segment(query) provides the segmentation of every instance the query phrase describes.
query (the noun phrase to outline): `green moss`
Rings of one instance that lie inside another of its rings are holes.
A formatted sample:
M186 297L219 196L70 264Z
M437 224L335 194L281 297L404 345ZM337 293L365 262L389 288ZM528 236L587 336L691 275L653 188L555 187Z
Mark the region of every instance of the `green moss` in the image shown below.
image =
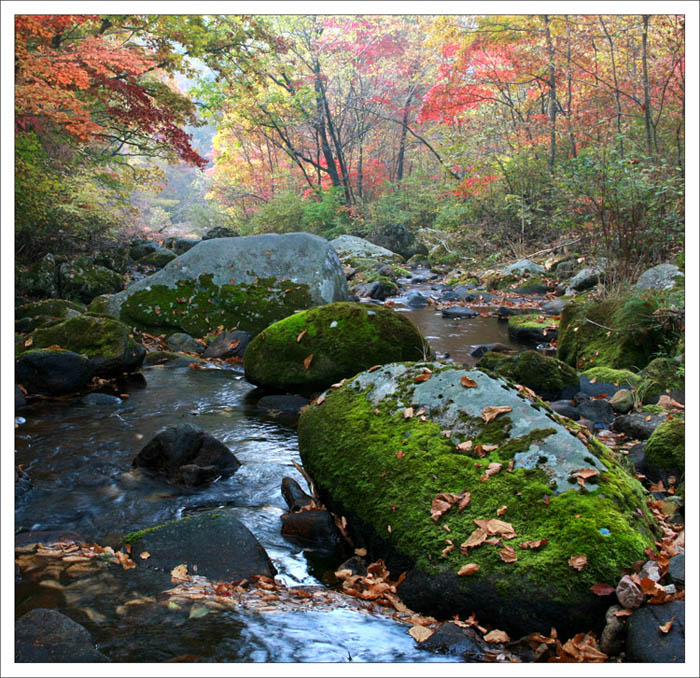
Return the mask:
M128 324L156 333L182 331L198 338L221 326L227 330L238 328L254 334L298 309L308 308L313 304L307 284L277 280L273 278L259 279L249 284L216 286L212 281L212 275L201 275L197 282L190 280L179 280L174 289L160 284L134 293L121 305L120 318Z
M638 375L628 370L620 369L614 369L606 367L593 367L581 373L590 380L596 379L596 381L610 383L615 385L636 387L640 383L641 379Z
M501 290L510 288L516 284L520 279L520 277L514 274L502 274L498 273L488 277L486 280L486 289L489 291Z
M621 564L634 562L653 541L654 525L645 507L642 487L613 460L610 451L595 441L590 450L609 469L601 476L596 493L573 488L553 497L546 474L540 468L504 470L483 482L480 478L490 462L504 463L515 454L553 431L535 431L519 439L507 441L508 417L499 417L500 434L485 425L474 442L497 441L500 447L479 460L455 452L454 443L442 436L439 424L393 413L393 404L383 401L375 405L349 387L328 393L324 402L303 412L299 428L300 451L305 465L323 494L331 496L340 511L352 506L354 515L399 553L415 561L422 571L434 574L447 570L456 573L465 562L476 562L481 568L478 573L460 583L465 592L477 590L481 582L495 583L503 597L518 590L525 581L547 581L564 603L590 594L586 588L598 582L617 583ZM501 519L512 523L518 538L508 543L516 548L518 561L505 564L498 554L500 547L486 544L472 550L466 558L456 547L445 559L439 557L448 537L458 546L476 527L473 520L496 518L503 503L508 507ZM432 498L440 492L460 493L466 489L471 493L471 502L461 514L452 508L437 524L429 518ZM580 573L568 566L569 557L583 552L588 556L588 566ZM540 550L518 549L517 544L546 538L550 542ZM450 535L442 528L449 523Z
M657 427L645 444L645 457L656 467L668 470L683 470L685 463L685 419L680 417L670 417Z
M430 348L413 322L403 314L378 306L347 302L338 302L298 313L275 323L253 338L246 350L244 360L247 380L254 384L283 389L319 390L377 364L420 359L430 353ZM312 355L308 368L304 362Z
M526 329L545 330L550 326L557 325L557 321L550 317L545 317L541 320L539 319L544 317L540 314L524 314L522 315L509 316L508 321L509 328L517 329L521 328Z
M123 354L127 346L135 343L129 336L129 329L122 323L113 319L84 316L75 317L48 328L36 330L33 335L33 347L38 348L43 348L54 345L84 355L89 358L109 356L117 356Z
M555 398L566 386L578 386L579 380L574 370L569 366L554 358L543 356L535 351L526 351L514 356L508 356L492 352L484 355L478 364L478 368L490 370L499 375L508 377L517 383L528 387L547 399Z
M83 305L69 300L57 299L48 299L25 304L20 306L15 309L15 319L18 320L24 318L42 315L60 318L61 317L66 317L68 311L71 310L77 313L84 313L87 308Z
M108 313L107 304L108 300L111 295L104 294L96 297L89 303L88 309L90 312L99 313L105 315L109 315L112 317L116 317Z
M669 358L660 357L653 360L644 368L640 374L643 380L642 386L640 388L644 393L645 397L659 396L669 390L684 390L685 386L684 373L682 369L682 365L676 361Z
M652 414L661 414L666 413L666 410L662 407L658 405L644 405L641 409L642 412Z
M178 257L174 252L167 250L159 250L146 256L139 260L139 264L144 264L156 267L160 269Z

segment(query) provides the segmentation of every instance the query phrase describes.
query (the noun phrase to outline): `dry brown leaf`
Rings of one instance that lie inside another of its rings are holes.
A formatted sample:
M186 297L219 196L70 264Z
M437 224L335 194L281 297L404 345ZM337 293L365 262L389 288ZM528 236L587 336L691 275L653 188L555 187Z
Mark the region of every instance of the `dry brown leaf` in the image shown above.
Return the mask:
M615 592L615 588L609 585L601 583L599 583L591 586L590 588L591 592L598 596L606 596L611 594Z
M509 643L510 639L507 633L503 631L499 630L492 630L484 636L484 640L489 643Z
M664 624L658 626L659 629L662 633L667 634L671 630L675 616L675 614L669 621Z
M454 549L454 544L450 541L452 540L446 540L448 544L442 551L441 553L441 557L444 558Z
M478 386L477 382L474 380L466 376L462 376L460 380L461 385L466 388L474 388Z
M465 490L464 490L462 494L462 498L459 500L457 510L458 513L465 509L470 502L471 494Z
M378 364L371 367L367 370L367 372L371 372L375 371L380 368L381 368L382 365Z
M462 494L446 493L439 493L433 498L431 508L431 519L436 522L455 504L463 498Z
M500 472L502 468L502 464L500 463L494 462L489 464L484 474L485 477L488 478Z
M414 378L414 382L424 382L430 379L432 375L432 373L424 373L418 376L419 377Z
M141 552L139 557L144 560L149 559L151 554L147 551L143 551L145 552Z
M482 444L481 446L484 452L490 452L495 450L498 449L498 445L494 444Z
M608 659L607 655L598 650L595 637L591 634L578 633L573 639L569 639L562 647L562 656L558 657L555 661L571 662L603 662Z
M172 579L189 580L190 578L187 572L187 564L181 564L172 569L171 574Z
M517 556L512 546L506 546L501 550L499 551L499 555L504 562L508 563L517 562Z
M519 544L520 548L525 549L538 549L548 544L548 538L543 538L543 539L527 541L528 542L523 542Z
M303 337L307 334L307 329L305 329L299 333L296 339L296 342L299 343Z
M33 337L31 336L24 341L24 347L30 347L33 343Z
M665 394L662 394L656 404L667 410L671 410L676 409L683 410L685 409L684 405L671 398L671 397Z
M358 548L354 550L355 555L362 557L366 556L367 552L366 548Z
M476 573L480 568L479 564L474 563L470 563L461 567L458 572L458 576L470 576Z
M486 424L501 414L507 413L512 411L512 407L508 406L486 406L482 411L481 415Z
M305 358L303 362L304 366L308 370L315 354L311 354Z
M497 515L501 516L502 515L506 512L507 508L507 505L503 505L498 509L497 510Z
M573 556L568 560L568 564L573 568L579 571L582 571L587 563L587 555L580 554L580 555Z
M414 639L417 643L423 642L429 638L433 635L434 631L423 626L418 625L414 625L409 629L409 633Z
M414 413L414 409L411 407L405 408L403 417L407 419L413 417Z
M479 546L485 541L488 536L488 534L485 529L479 528L474 530L467 540L460 545L460 550L465 554L467 553L469 548L473 548Z
M633 610L629 609L621 609L616 611L615 612L615 616L620 617L626 616L630 616L633 612Z
M473 446L473 442L472 440L468 440L461 443L459 443L456 447L456 449L462 451L471 451Z
M477 525L485 530L489 536L498 536L507 539L511 539L517 536L512 524L496 519L491 519L489 520L473 520Z

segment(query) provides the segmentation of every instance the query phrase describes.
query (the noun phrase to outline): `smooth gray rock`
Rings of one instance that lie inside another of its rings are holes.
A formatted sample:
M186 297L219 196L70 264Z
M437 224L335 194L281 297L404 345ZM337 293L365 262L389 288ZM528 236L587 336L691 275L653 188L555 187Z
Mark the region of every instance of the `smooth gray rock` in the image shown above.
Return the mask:
M521 275L524 273L541 274L545 273L545 268L542 266L535 263L528 259L522 259L515 263L504 268L502 272L506 274L517 274Z
M583 269L572 278L565 292L566 295L574 294L577 292L582 292L595 286L604 277L604 272L600 267L596 266L594 267L588 267Z
M178 352L193 353L200 354L204 352L204 347L190 335L186 333L178 332L180 333L173 333L166 338L166 345L171 351Z
M644 440L648 439L656 428L666 419L666 415L649 415L642 413L632 413L634 414L621 415L615 418L612 425L612 430L624 433L631 438L640 440ZM650 417L648 421L646 417Z
M464 629L451 622L447 622L438 627L430 637L417 644L420 649L435 653L459 656L468 662L476 662L483 661L486 653L494 650L495 646L487 644L478 632L470 628Z
M428 299L420 292L416 290L411 290L406 293L406 305L412 308L422 308L428 305Z
M478 312L470 308L461 306L454 306L442 310L442 317L451 319L468 318L473 318L478 316Z
M541 305L541 310L547 315L553 315L551 316L561 315L563 309L570 301L569 299L559 299L548 301Z
M160 284L174 289L178 280L197 280L200 275L211 274L214 285L249 284L258 279L275 278L308 285L309 293L314 304L319 305L346 300L348 296L347 285L341 264L335 251L325 239L308 233L292 233L283 235L273 234L204 240L152 275L133 283L126 289L105 299L105 312L118 317L123 301L136 292Z
M242 330L236 330L231 332L225 332L209 343L203 353L203 358L220 358L224 359L230 357L243 356L247 347L253 337L249 332Z
M669 562L668 573L673 583L677 585L685 585L685 554L681 553L671 558Z
M685 661L685 601L675 600L661 605L645 605L634 612L629 618L627 629L627 640L626 644L627 660L631 662L656 663L681 663ZM663 633L659 630L659 626L666 624L673 619L669 633Z
M669 290L673 288L676 282L677 277L683 278L684 274L680 271L679 267L673 264L666 263L658 265L643 272L635 284L635 288L640 289Z
M397 262L401 260L401 256L390 250L370 242L362 238L350 235L342 235L330 241L330 244L335 250L342 262L352 258L373 258L379 261Z

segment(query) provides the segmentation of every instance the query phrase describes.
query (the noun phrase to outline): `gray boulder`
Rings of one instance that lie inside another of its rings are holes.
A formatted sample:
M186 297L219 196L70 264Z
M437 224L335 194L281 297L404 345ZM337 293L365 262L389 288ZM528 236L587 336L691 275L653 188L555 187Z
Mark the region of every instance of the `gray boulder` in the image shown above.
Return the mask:
M54 255L48 253L29 269L17 269L15 276L15 282L17 290L30 297L35 298L51 298L59 296L58 283L58 267Z
M478 316L478 312L466 306L452 306L454 307L449 307L442 310L442 317L450 319L469 318L473 318Z
M542 266L535 263L528 259L522 259L515 263L508 266L503 269L503 273L508 274L516 274L521 275L525 273L537 274L541 274L545 273L545 268Z
M239 357L244 355L246 349L252 338L251 334L243 330L236 330L232 332L225 332L209 343L203 353L203 358L220 358Z
M203 336L219 325L229 328L238 327L254 333L299 309L348 299L347 285L342 267L335 251L325 239L306 233L275 234L230 238L218 238L203 241L154 274L136 282L120 293L104 298L101 310L145 329L177 329L196 336Z
M658 265L643 272L635 284L636 289L644 289L665 290L672 289L676 283L678 277L684 278L684 275L676 265L667 263Z
M121 543L130 543L134 562L149 569L169 571L181 564L187 565L188 574L199 574L216 581L237 581L257 575L272 577L276 571L264 549L246 526L227 509L217 509L125 535ZM146 550L150 555L149 559L141 559L137 555Z
M406 300L406 305L412 308L422 308L428 305L428 299L420 292L416 290L410 290L405 294Z
M661 605L645 605L636 610L629 618L627 629L627 660L631 662L650 663L685 663L685 602L681 600L675 600ZM666 624L673 619L669 633L661 633L659 626Z
M159 250L161 247L160 243L150 240L141 239L139 240L134 240L129 247L129 255L133 260L137 261L151 253Z
M634 413L617 416L612 423L612 430L623 433L631 438L641 440L645 440L649 438L657 427L666 420L666 415L659 415L655 414L649 415L642 413Z
M29 662L50 664L55 663L99 663L109 662L108 658L96 649L94 641L90 633L82 626L65 615L51 609L36 608L22 616L15 625L15 661L19 663Z
M598 266L588 267L583 269L571 279L565 293L567 295L575 294L592 288L602 280L604 276L604 271Z
M125 282L123 276L116 272L103 266L97 265L87 257L81 257L72 261L61 264L58 272L61 295L66 299L88 304L96 297L103 294L109 294L123 290Z
M372 258L382 262L401 262L402 258L401 256L384 247L377 245L362 238L350 235L342 235L330 241L331 246L335 249L341 261L345 263L349 260L357 258Z
M191 336L185 333L173 333L166 338L166 344L169 349L174 352L196 353L200 354L204 352L204 347Z

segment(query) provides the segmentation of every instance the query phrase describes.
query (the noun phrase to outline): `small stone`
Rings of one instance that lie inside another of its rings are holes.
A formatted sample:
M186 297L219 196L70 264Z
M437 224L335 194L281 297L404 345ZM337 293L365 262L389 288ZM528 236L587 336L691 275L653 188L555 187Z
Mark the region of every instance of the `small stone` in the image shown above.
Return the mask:
M618 600L623 607L627 609L635 609L641 606L644 600L644 594L638 585L633 581L629 575L625 575L620 581L616 589L616 593Z
M625 623L624 618L616 615L624 609L618 605L613 605L607 611L605 616L606 624L601 634L600 641L600 650L609 656L615 656L619 654L622 649L623 637L623 632L625 628Z
M656 562L652 561L647 561L640 570L639 574L640 578L648 578L657 583L661 578L661 574L658 566Z
M685 554L682 553L671 558L669 562L668 572L671 579L674 584L684 586L685 582Z

